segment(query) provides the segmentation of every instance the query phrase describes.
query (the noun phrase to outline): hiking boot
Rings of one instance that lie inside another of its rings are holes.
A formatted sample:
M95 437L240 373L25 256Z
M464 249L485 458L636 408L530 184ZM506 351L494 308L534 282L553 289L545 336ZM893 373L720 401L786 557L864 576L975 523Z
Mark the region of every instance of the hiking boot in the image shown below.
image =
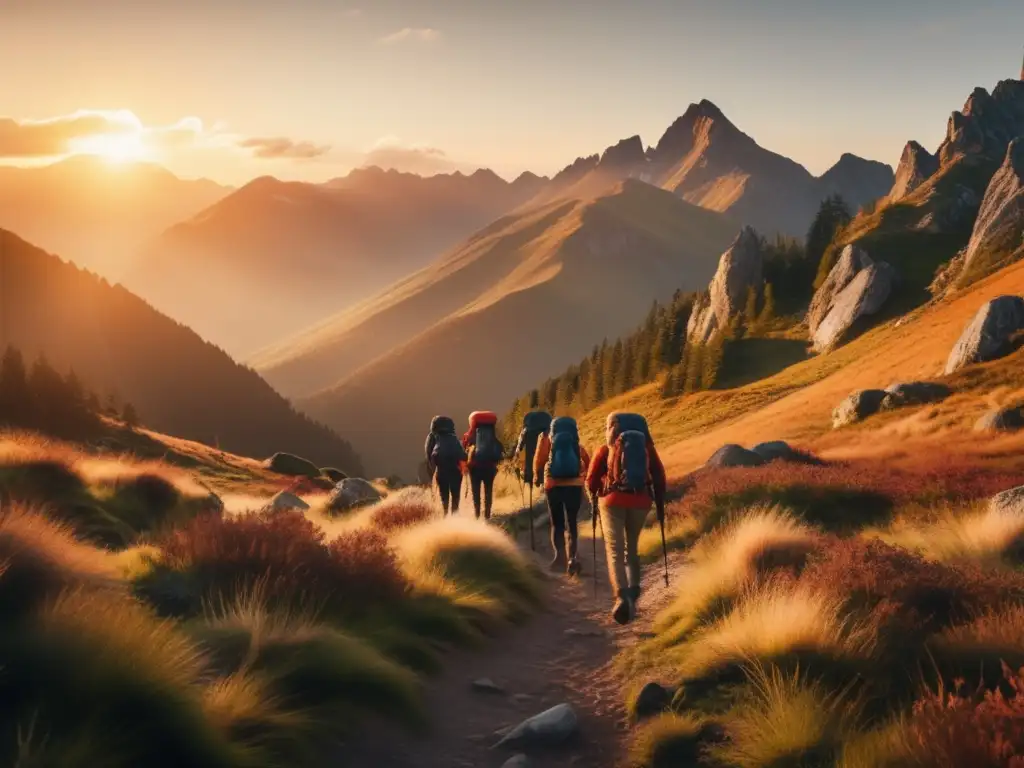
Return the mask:
M564 532L552 528L550 536L551 545L554 553L554 557L549 566L551 572L566 572L567 560L565 551Z
M630 586L627 590L629 596L631 600L635 603L638 601L641 593L641 589L640 586Z
M620 590L620 594L613 608L612 617L615 621L621 625L627 625L635 616L635 607L631 597L629 595L627 590Z
M565 572L567 567L567 561L564 552L558 550L549 564L549 570L552 572Z
M582 571L582 567L581 562L575 557L569 560L567 568L567 574L570 576L578 576Z

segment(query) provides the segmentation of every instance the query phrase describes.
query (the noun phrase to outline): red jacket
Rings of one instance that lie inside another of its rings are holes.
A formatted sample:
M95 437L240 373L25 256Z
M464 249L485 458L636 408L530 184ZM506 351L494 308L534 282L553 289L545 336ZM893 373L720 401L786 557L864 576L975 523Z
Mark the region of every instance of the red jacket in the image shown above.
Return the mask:
M607 490L606 485L608 470L609 446L603 445L596 451L591 461L587 475L586 486L591 495L596 494L604 498L608 505L631 508L649 508L654 502L663 500L666 492L666 476L663 464L652 441L647 442L649 467L654 493L653 500L648 492L634 494Z

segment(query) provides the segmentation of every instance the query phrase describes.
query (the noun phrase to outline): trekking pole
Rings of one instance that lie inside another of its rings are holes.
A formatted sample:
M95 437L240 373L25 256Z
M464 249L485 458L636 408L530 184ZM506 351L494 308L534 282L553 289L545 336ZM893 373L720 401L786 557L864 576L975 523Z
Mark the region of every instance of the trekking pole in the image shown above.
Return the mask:
M535 538L535 534L533 522L533 484L532 481L529 485L529 501L528 516L527 516L530 533L530 539L531 551L536 551Z
M597 596L598 581L597 570L597 517L598 513L597 498L596 494L591 494L592 516L592 528L593 576L593 588L595 600Z
M664 578L666 587L669 587L669 577L667 559L667 547L665 529L664 515L663 514L659 516L663 552L664 570Z
M521 504L524 509L526 506L526 496L522 474L517 467L516 473L521 495ZM518 542L518 535L519 525L516 517L515 534L516 541Z

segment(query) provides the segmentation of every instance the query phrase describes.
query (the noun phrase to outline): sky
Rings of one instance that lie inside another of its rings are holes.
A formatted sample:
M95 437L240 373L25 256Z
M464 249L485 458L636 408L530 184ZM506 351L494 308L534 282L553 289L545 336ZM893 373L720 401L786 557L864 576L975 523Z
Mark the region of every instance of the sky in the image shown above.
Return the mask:
M0 162L35 165L73 151L158 161L176 174L238 184L260 175L319 181L369 163L427 174L487 166L509 179L526 169L548 176L575 159L637 133L650 145L689 104L707 98L763 146L792 158L820 175L846 151L895 165L905 142L913 138L932 150L941 142L949 112L961 108L972 88L1019 76L1024 45L1024 2L1015 0L587 0L0 0L0 44L5 68L0 96Z

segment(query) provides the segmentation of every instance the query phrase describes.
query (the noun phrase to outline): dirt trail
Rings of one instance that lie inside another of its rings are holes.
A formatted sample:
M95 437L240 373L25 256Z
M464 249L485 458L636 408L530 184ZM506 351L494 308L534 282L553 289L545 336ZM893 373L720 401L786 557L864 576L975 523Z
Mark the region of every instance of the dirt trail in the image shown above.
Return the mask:
M579 545L585 574L579 580L553 576L547 580L545 609L518 627L507 628L477 649L446 653L443 672L428 681L427 702L432 730L424 737L413 737L379 725L366 730L359 743L348 750L348 765L369 768L498 768L517 752L491 748L501 737L496 733L557 704L569 702L580 719L579 740L564 749L528 752L532 768L610 768L621 765L628 744L623 697L623 681L612 665L618 649L634 643L648 633L651 620L668 598L660 564L644 568L644 592L637 621L626 627L617 626L610 617L612 602L602 542L598 541L598 594L594 599L592 546L589 537ZM486 677L505 690L502 694L473 691L473 681ZM546 565L549 549L546 529L537 532L537 560Z

